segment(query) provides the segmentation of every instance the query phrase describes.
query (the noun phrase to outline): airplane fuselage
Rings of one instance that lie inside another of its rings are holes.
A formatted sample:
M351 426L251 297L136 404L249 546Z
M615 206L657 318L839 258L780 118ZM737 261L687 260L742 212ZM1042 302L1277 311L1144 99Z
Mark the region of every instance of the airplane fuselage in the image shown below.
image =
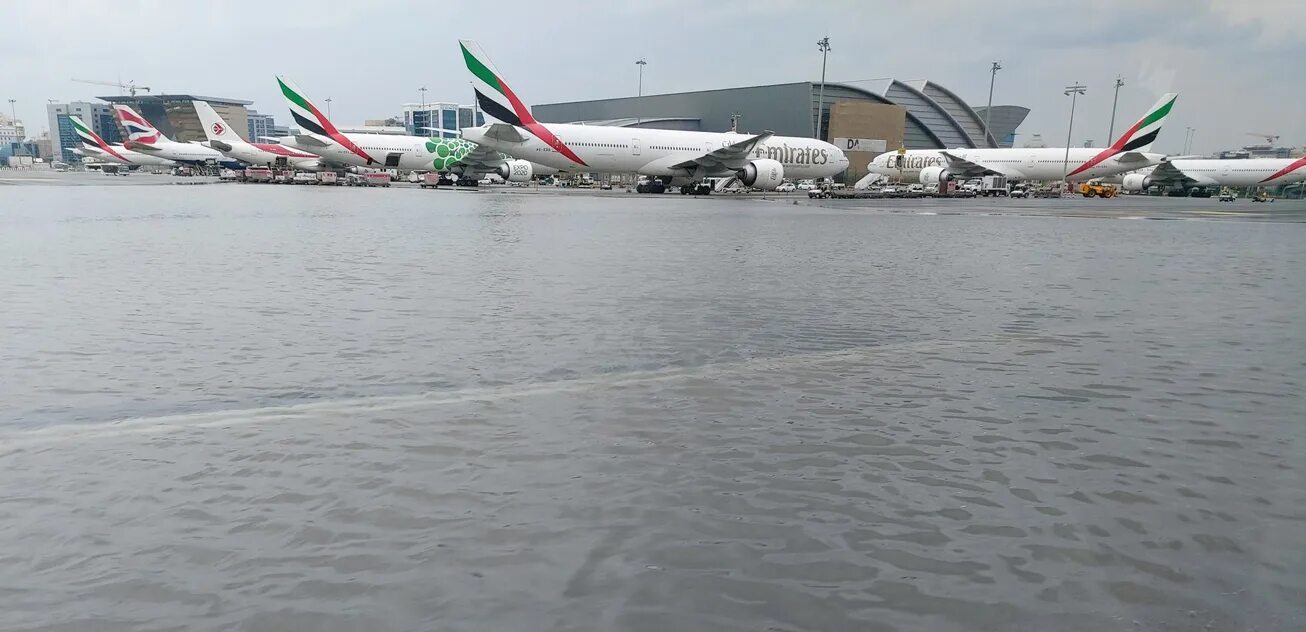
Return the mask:
M289 147L273 143L254 143L240 142L229 144L230 149L218 151L231 158L250 165L269 166L284 161L288 167L299 170L310 171L315 171L323 168L323 162L320 156L306 152L298 151Z
M473 144L457 139L434 139L414 136L354 133L341 133L358 151L354 150L328 136L314 135L289 136L277 139L280 144L298 151L316 155L334 164L375 168L391 168L403 170L444 170L446 159L456 154L460 157L474 150Z
M747 139L751 135L739 134L564 124L546 124L547 129L584 164L577 163L556 148L525 129L519 128L522 141L508 140L488 135L489 126L462 129L463 138L519 158L574 173L638 173L643 175L696 178L732 175L730 170L709 171L697 166L688 168L674 166ZM801 179L829 177L839 174L847 168L847 158L835 145L811 138L773 136L756 146L749 156L754 159L773 159L782 163L785 178Z
M1177 159L1169 161L1170 165L1195 182L1187 184L1197 187L1213 187L1224 186L1237 187L1272 186L1306 181L1306 158L1296 159L1282 159L1260 158L1258 159ZM1145 175L1150 172L1139 172Z
M108 150L97 147L83 146L82 150L85 154L102 161L128 165L147 166L162 166L171 167L180 164L175 161L157 156L134 151L127 149L122 144L112 144Z
M1163 156L1159 154L1143 154L1149 159L1146 163L1120 161L1118 155L1107 158L1085 170L1075 173L1076 169L1092 160L1104 151L1100 148L1070 148L1068 156L1065 148L979 148L973 149L930 150L909 150L904 154L901 169L897 165L897 152L889 152L876 157L868 166L868 171L890 178L913 182L919 181L921 169L949 166L943 151L962 159L974 162L1004 173L1010 178L1016 180L1050 181L1062 179L1067 173L1072 173L1068 180L1082 181L1121 173L1159 162Z
M212 148L197 144L180 142L169 140L160 139L149 143L130 141L124 144L137 153L173 161L179 163L193 165L215 164L232 168L239 168L243 165Z

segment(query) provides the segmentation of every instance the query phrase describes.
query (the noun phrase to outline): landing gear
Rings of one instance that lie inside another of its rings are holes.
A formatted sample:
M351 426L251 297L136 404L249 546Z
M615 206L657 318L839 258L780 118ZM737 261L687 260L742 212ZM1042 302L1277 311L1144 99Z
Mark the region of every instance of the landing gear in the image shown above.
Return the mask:
M683 195L710 195L712 191L712 187L709 183L700 182L698 183L691 183L680 186L680 193Z

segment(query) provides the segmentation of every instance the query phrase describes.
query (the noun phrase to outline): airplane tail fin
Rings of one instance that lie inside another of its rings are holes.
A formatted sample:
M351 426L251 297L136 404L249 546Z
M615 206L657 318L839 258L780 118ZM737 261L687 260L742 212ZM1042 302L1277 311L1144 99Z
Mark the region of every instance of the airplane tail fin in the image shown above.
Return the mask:
M1150 108L1145 115L1129 128L1113 143L1112 148L1122 152L1134 151L1141 152L1148 152L1155 141L1177 98L1178 93L1167 93L1160 98L1157 103Z
M69 121L71 122L75 132L79 137L84 145L97 149L104 147L108 144L88 127L80 118L75 115L68 115Z
M204 129L208 141L221 141L229 144L243 142L243 140L217 112L205 101L196 100L192 103Z
M165 136L144 118L127 105L119 104L114 104L113 107L119 121L127 132L127 137L129 141L146 145L152 145L161 140L168 140Z
M83 145L90 148L111 156L124 162L128 162L125 157L112 146L107 143L78 117L70 114L68 118L73 127L75 132L82 141Z
M521 101L509 87L483 50L476 42L469 40L459 40L460 48L467 67L473 78L472 82L478 104L485 118L493 122L500 122L516 126L529 126L537 124L528 107Z
M367 166L379 162L345 135L340 132L324 114L310 101L299 87L285 77L277 76L277 80L282 93L286 100L293 118L303 131L330 138L333 141L364 160Z
M313 104L299 87L287 78L280 76L276 76L279 86L296 124L306 131L325 136L332 136L339 133L337 129L322 111Z

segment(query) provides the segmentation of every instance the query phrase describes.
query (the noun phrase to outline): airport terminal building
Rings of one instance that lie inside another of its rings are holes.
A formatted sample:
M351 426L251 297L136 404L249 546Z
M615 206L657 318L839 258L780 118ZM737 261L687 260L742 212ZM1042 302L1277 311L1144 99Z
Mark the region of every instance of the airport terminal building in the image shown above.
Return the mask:
M236 99L185 94L167 95L104 96L96 98L111 104L125 104L135 110L162 133L179 142L200 142L208 140L191 101L200 100L208 102L221 117L239 134L248 133L249 126L247 106L251 105L252 101Z
M579 122L607 125L705 131L732 130L732 117L737 116L739 132L770 130L781 135L816 137L838 144L848 152L851 166L845 177L851 181L864 176L866 165L875 154L903 146L909 149L998 147L1009 146L1015 131L1030 110L1017 106L995 106L989 133L985 133L983 117L956 94L935 82L886 79L845 83L827 82L822 93L820 82L802 82L537 105L531 111L538 120L548 123ZM816 129L819 111L821 130Z

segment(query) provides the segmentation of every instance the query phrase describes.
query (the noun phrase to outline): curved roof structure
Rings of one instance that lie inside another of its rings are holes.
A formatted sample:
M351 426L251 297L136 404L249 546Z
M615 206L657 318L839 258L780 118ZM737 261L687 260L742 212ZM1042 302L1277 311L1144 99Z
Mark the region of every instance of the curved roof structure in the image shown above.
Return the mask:
M730 129L733 116L740 116L740 129L756 132L769 129L779 135L830 138L828 125L831 105L839 102L860 101L900 106L904 112L903 144L909 149L931 149L996 147L1010 132L993 120L994 134L986 134L983 120L976 110L949 89L929 81L903 81L886 78L846 82L801 82L727 88L536 105L532 110L538 121L556 123L583 121L596 124L716 131ZM816 130L819 112L822 129Z
M893 78L854 82L860 85L826 82L825 87L825 101L822 105L827 113L832 101L847 100L848 96L855 95L878 102L900 105L906 110L908 122L904 135L904 144L909 149L998 147L1000 135L985 135L983 120L977 112L953 92L936 83L925 80L905 82ZM813 104L819 99L820 82L813 82ZM839 95L832 99L831 94Z

